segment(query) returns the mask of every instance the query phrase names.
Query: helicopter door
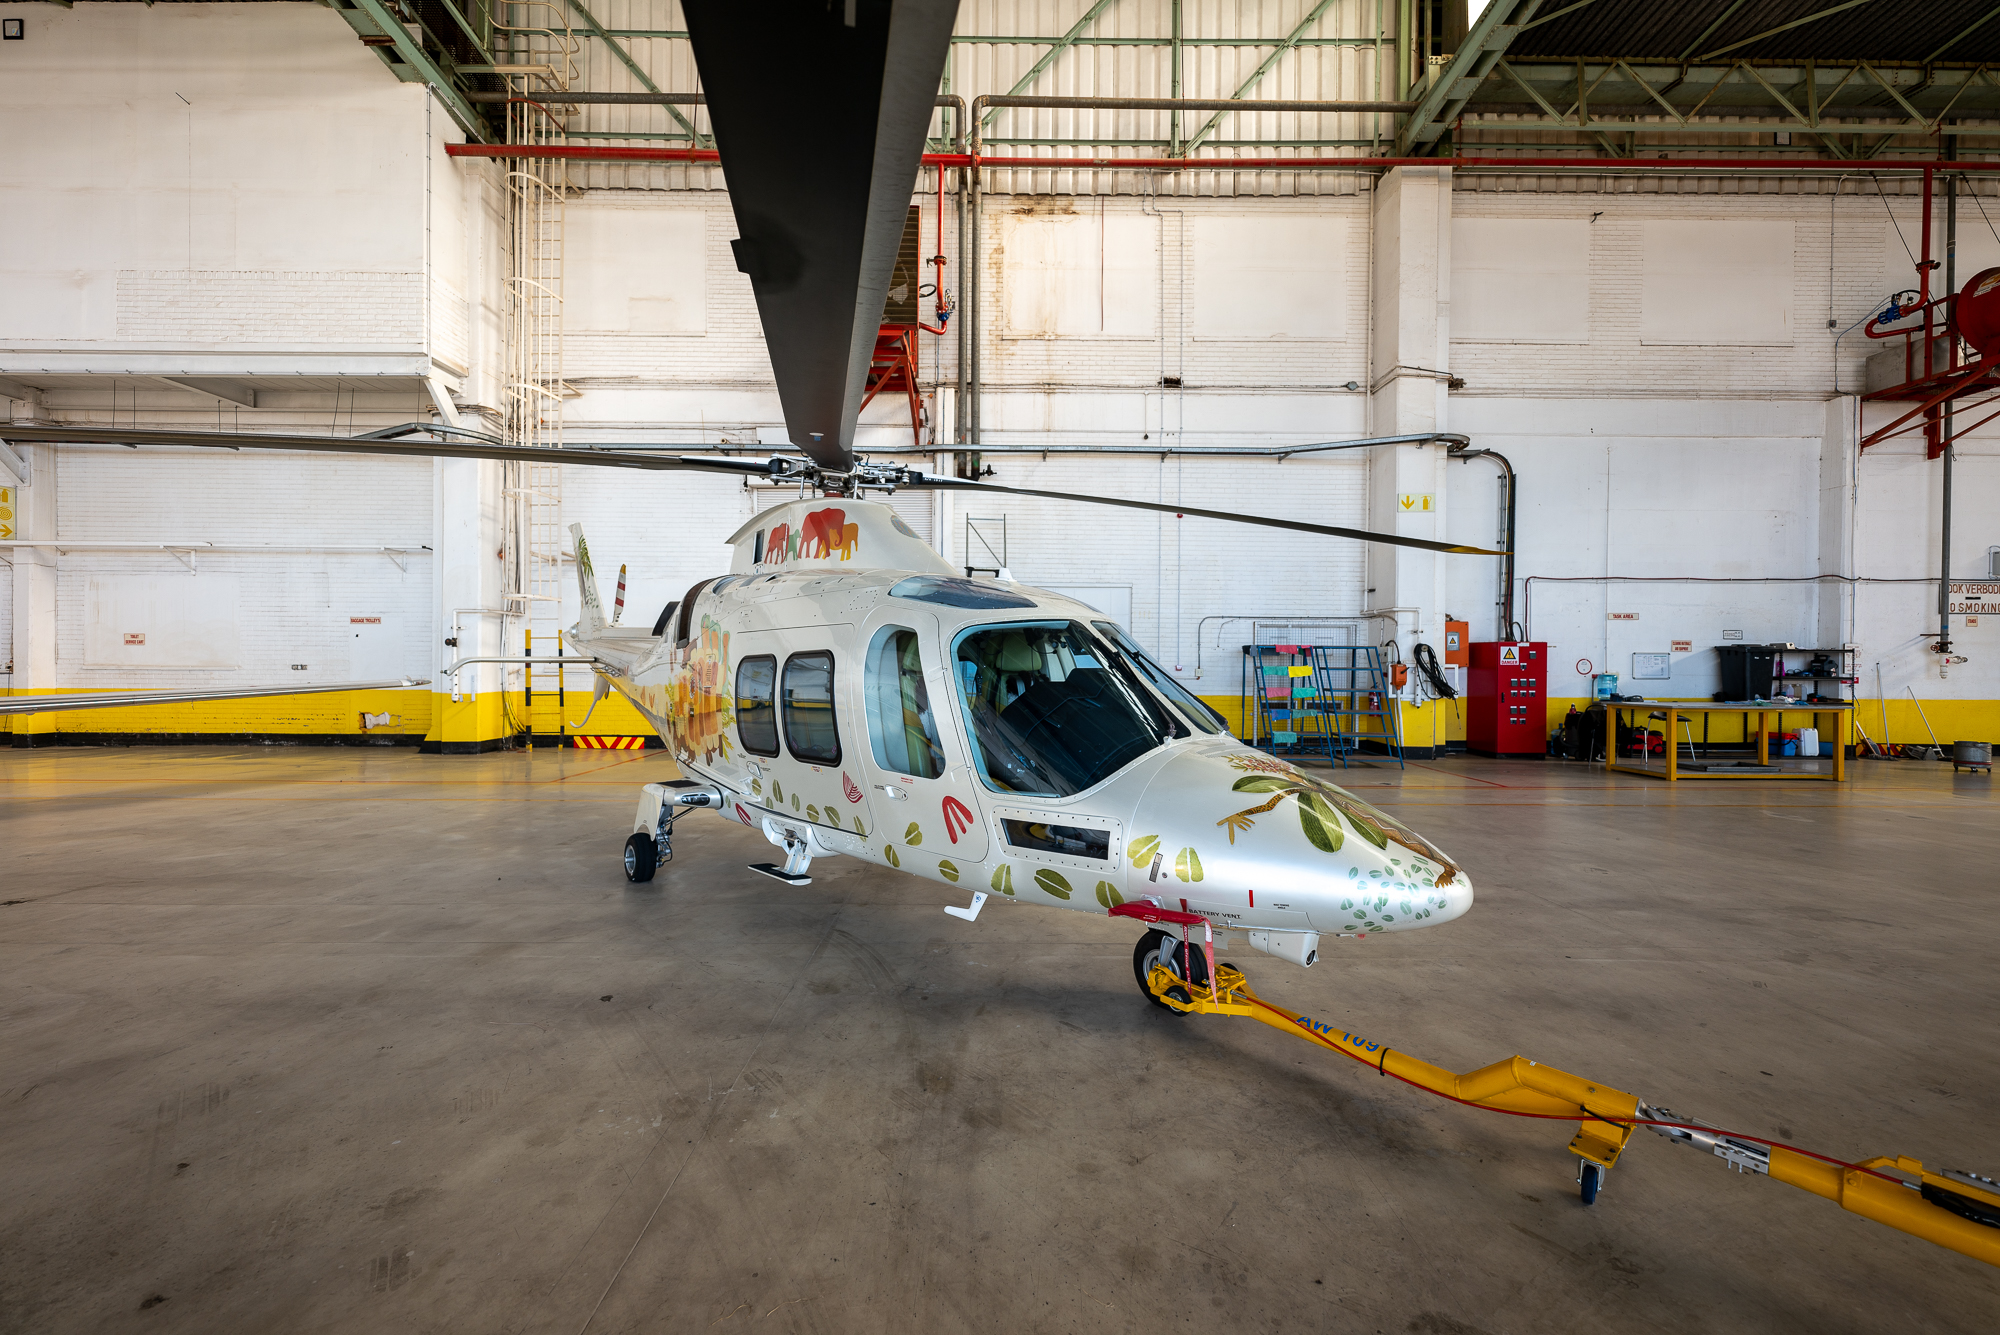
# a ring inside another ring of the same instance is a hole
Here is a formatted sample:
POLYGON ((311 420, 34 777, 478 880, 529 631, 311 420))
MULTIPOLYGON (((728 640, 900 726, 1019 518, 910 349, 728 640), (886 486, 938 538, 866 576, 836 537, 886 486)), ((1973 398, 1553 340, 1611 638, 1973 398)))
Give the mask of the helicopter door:
POLYGON ((951 683, 940 654, 940 635, 934 617, 898 606, 869 624, 861 676, 868 745, 862 762, 885 842, 915 870, 928 870, 927 860, 934 857, 944 877, 987 856, 988 836, 976 784, 952 708, 951 683))
POLYGON ((762 805, 827 830, 873 834, 875 821, 855 764, 866 743, 857 720, 841 704, 848 691, 837 686, 852 670, 844 655, 829 647, 799 647, 791 635, 744 636, 745 656, 738 662, 736 692, 739 733, 745 749, 758 764, 762 805))

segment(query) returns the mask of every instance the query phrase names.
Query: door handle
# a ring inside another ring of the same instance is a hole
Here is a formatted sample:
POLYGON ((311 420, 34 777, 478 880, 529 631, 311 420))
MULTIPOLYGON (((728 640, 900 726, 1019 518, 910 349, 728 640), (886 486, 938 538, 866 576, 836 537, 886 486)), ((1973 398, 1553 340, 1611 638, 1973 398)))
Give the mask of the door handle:
POLYGON ((891 800, 900 801, 907 801, 907 795, 899 786, 890 784, 879 784, 873 786, 888 796, 891 800))

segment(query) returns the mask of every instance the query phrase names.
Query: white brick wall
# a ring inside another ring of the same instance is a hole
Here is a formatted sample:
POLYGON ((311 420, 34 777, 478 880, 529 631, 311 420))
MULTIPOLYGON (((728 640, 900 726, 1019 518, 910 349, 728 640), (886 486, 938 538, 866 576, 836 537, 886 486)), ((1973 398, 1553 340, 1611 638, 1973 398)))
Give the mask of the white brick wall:
POLYGON ((422 273, 335 272, 123 270, 117 275, 118 337, 136 342, 221 347, 242 344, 414 349, 423 346, 424 286, 422 273))

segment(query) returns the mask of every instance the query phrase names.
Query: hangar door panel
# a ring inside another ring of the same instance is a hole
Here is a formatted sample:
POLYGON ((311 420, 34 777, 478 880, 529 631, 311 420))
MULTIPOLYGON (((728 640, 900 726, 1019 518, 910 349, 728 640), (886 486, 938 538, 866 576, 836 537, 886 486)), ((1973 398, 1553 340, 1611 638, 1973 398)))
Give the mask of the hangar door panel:
POLYGON ((98 576, 90 579, 87 592, 83 661, 90 667, 201 668, 240 668, 239 623, 240 584, 236 576, 207 574, 179 576, 98 576))
POLYGON ((1344 219, 1322 216, 1223 216, 1192 218, 1193 334, 1202 340, 1343 340, 1354 317, 1347 300, 1347 224, 1344 219))
POLYGON ((1655 220, 1643 223, 1641 343, 1657 345, 1726 346, 1790 346, 1794 299, 1794 229, 1791 221, 1655 220))
POLYGON ((1587 219, 1453 218, 1452 227, 1450 334, 1454 341, 1482 341, 1583 344, 1590 340, 1590 225, 1587 219))

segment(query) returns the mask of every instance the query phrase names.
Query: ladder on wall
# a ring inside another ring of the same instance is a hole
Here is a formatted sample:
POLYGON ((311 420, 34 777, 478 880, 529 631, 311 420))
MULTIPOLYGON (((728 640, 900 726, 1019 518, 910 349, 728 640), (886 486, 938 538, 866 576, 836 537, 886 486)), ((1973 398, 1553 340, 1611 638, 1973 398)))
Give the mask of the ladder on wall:
POLYGON ((1323 715, 1330 740, 1330 752, 1344 766, 1366 744, 1380 745, 1384 758, 1393 758, 1400 769, 1404 764, 1400 733, 1399 704, 1392 691, 1382 648, 1375 646, 1320 646, 1312 648, 1317 704, 1323 715))
MULTIPOLYGON (((561 653, 563 536, 561 467, 554 454, 563 446, 563 282, 566 164, 558 158, 518 158, 508 172, 510 270, 508 283, 506 443, 550 450, 550 460, 504 464, 504 492, 509 511, 505 557, 510 611, 522 620, 524 657, 551 657, 561 653)), ((513 719, 509 732, 558 742, 565 731, 563 666, 530 662, 525 667, 522 716, 513 719)), ((526 85, 546 82, 545 76, 509 77, 524 97, 507 105, 509 143, 552 146, 566 142, 566 128, 535 95, 549 92, 526 85)))

